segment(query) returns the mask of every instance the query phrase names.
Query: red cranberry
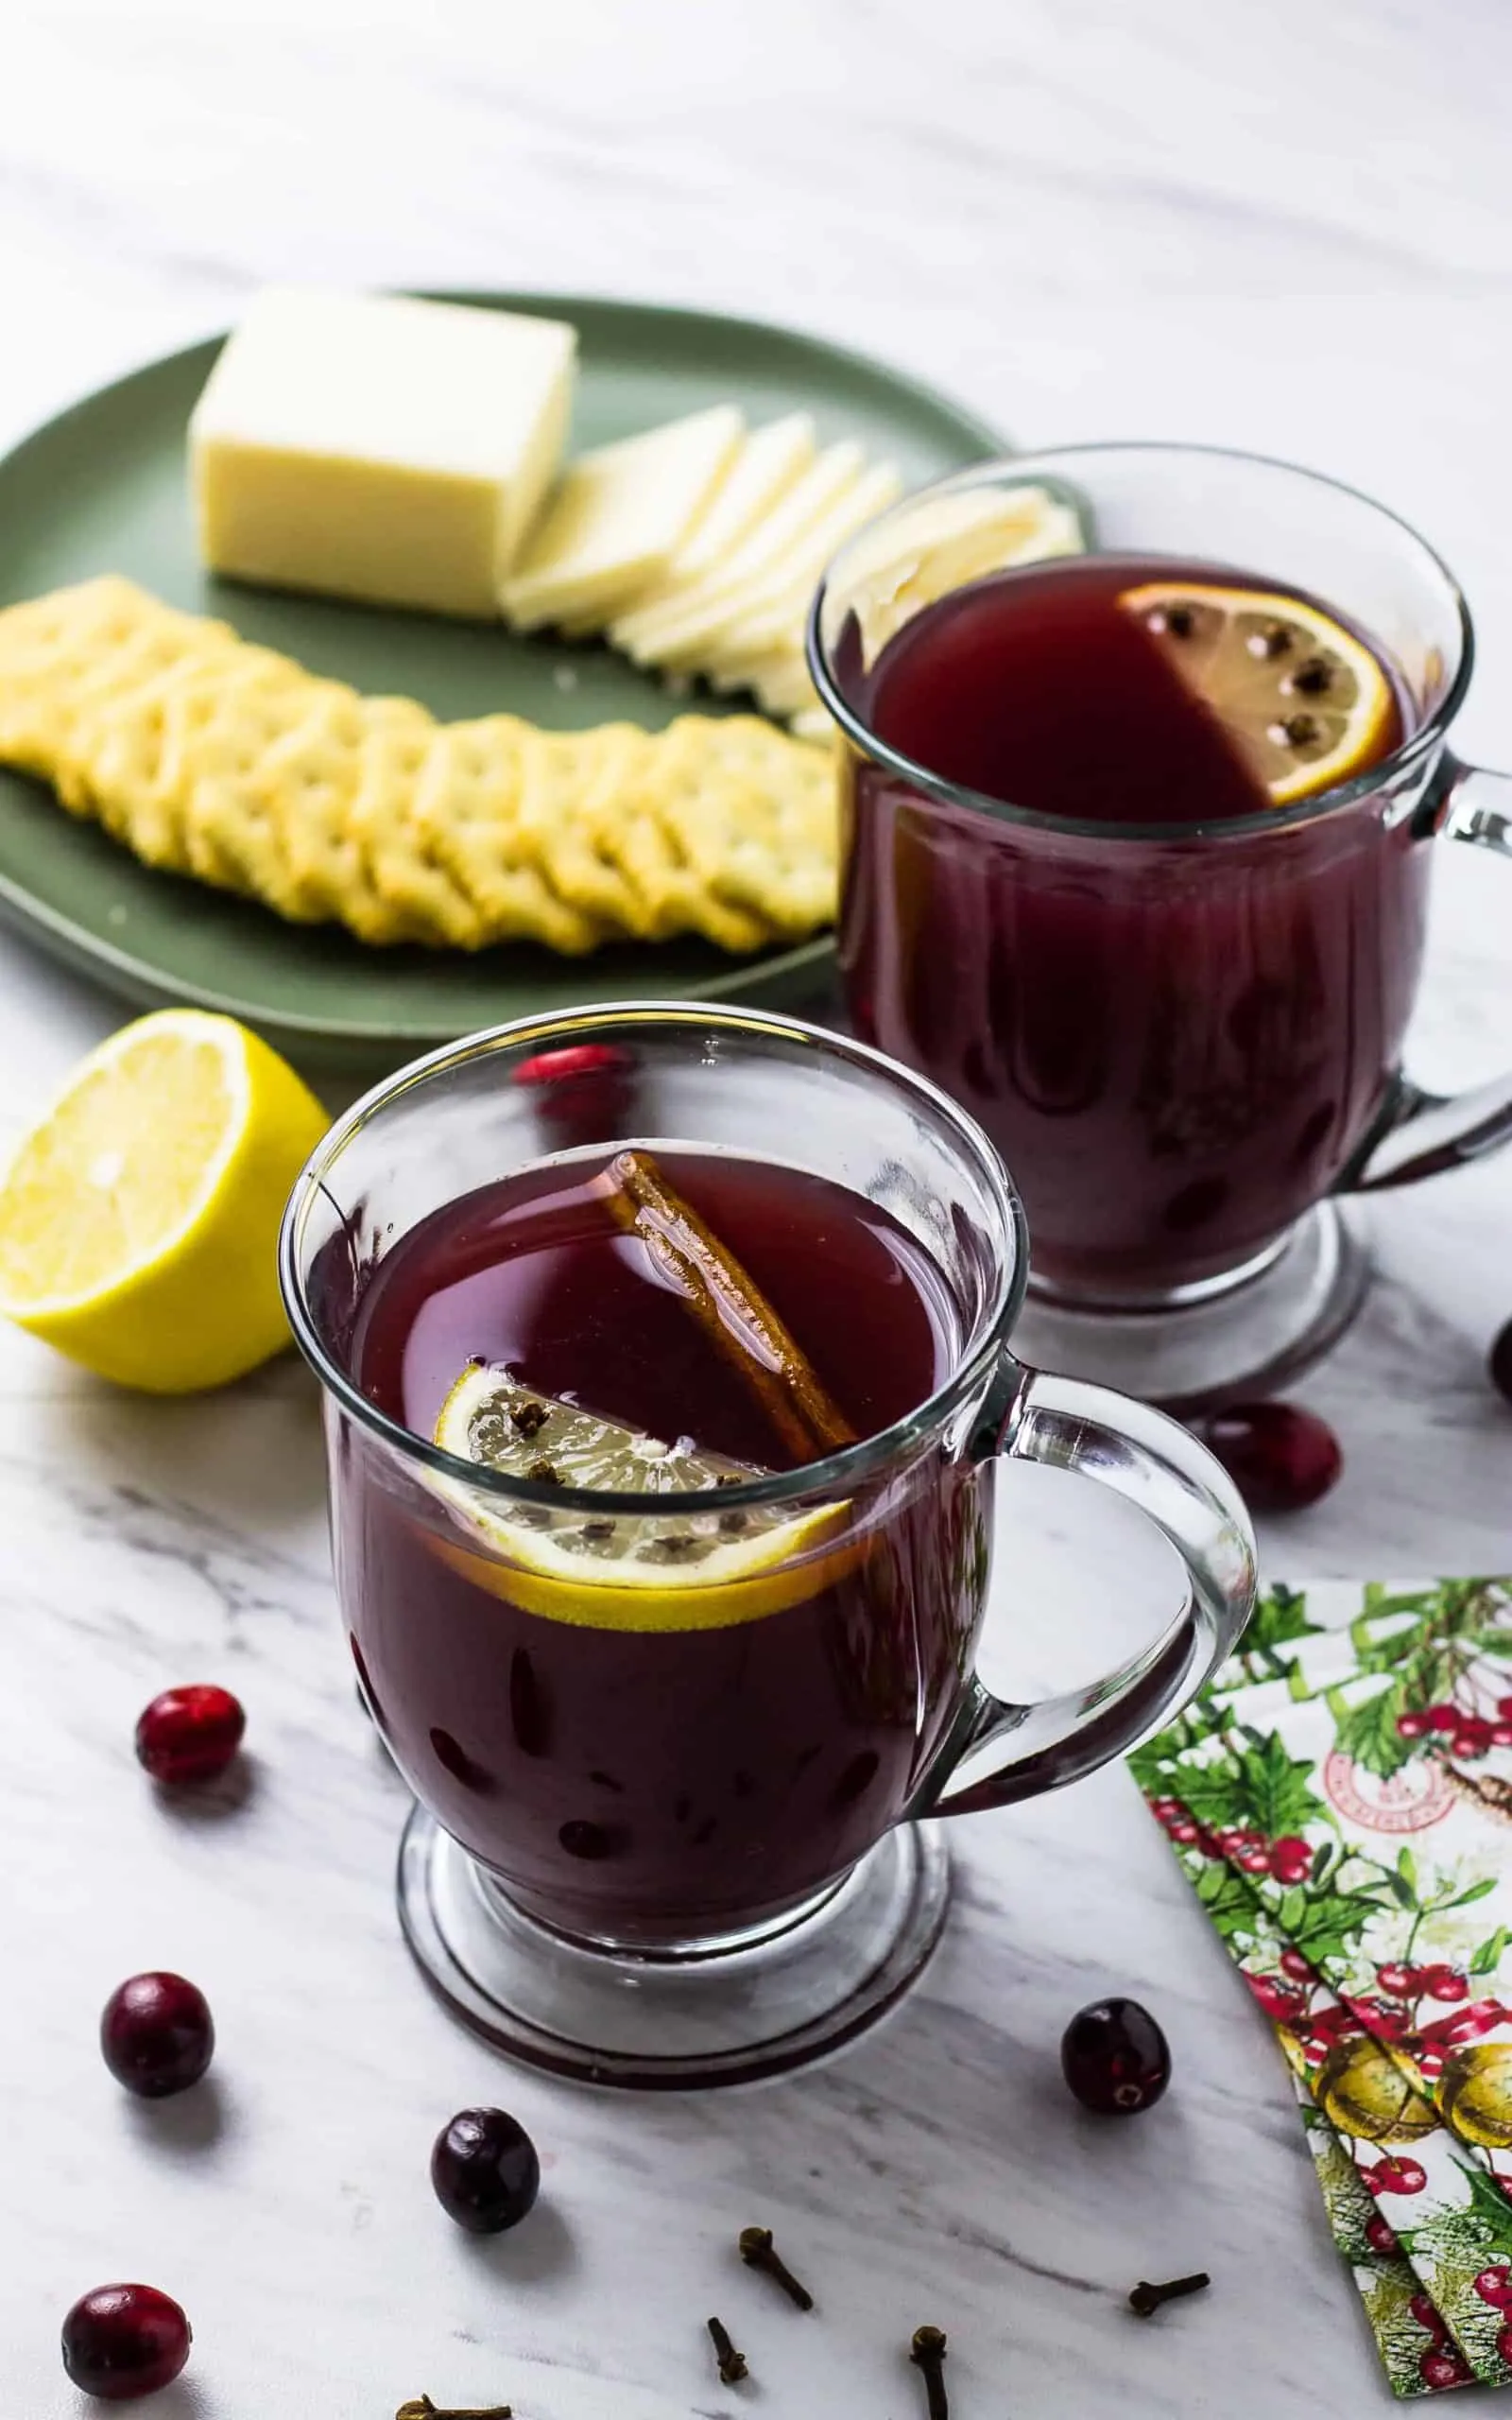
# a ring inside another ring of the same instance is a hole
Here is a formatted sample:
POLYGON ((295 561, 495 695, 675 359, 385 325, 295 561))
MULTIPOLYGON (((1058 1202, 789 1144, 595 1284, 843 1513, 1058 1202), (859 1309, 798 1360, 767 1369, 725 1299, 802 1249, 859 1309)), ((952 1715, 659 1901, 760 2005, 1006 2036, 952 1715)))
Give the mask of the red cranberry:
POLYGON ((1431 1718, 1426 1712, 1406 1711, 1397 1718, 1396 1727, 1399 1737, 1411 1739, 1421 1737, 1431 1733, 1434 1727, 1431 1718))
POLYGON ((1170 1824, 1168 1827, 1170 1840, 1178 1844, 1189 1845, 1197 1841, 1199 1835, 1197 1825, 1187 1819, 1170 1824))
POLYGON ((1270 1869, 1269 1852, 1262 1848, 1242 1850, 1234 1861, 1245 1874, 1257 1876, 1267 1875, 1270 1869))
POLYGON ((608 1044, 582 1044, 537 1053, 513 1070, 512 1082, 533 1091, 540 1118, 555 1129, 564 1142, 608 1141, 630 1126, 636 1099, 635 1061, 628 1050, 608 1044))
POLYGON ((1377 1969, 1377 1982, 1381 1990, 1395 1997, 1403 1998, 1413 1996, 1418 1986, 1416 1970, 1404 1963, 1389 1962, 1377 1969))
POLYGON ((1504 1721, 1512 1721, 1512 1694, 1500 1697, 1496 1703, 1496 1714, 1504 1721))
POLYGON ((168 1689, 153 1700, 139 1718, 135 1734, 136 1756, 155 1781, 170 1787, 199 1783, 215 1778, 228 1768, 241 1742, 247 1719, 240 1703, 227 1689, 212 1685, 196 1685, 168 1689))
POLYGON ((1468 2366, 1458 2352, 1450 2347, 1436 2347, 1423 2354, 1419 2363, 1419 2373, 1425 2384, 1433 2389, 1443 2389, 1469 2382, 1471 2375, 1468 2366))
POLYGON ((433 2148, 431 2169, 432 2186, 442 2206, 456 2223, 473 2234, 500 2233, 519 2223, 534 2206, 540 2185, 540 2162, 530 2136, 509 2114, 492 2107, 462 2110, 442 2129, 433 2148))
POLYGON ((1068 2024, 1061 2041, 1061 2066, 1068 2087, 1084 2107, 1103 2116, 1134 2115, 1160 2100, 1169 2083, 1171 2061, 1168 2044, 1158 2023, 1139 2002, 1121 1996, 1085 2006, 1068 2024))
POLYGON ((1279 1962, 1283 1972, 1294 1979, 1310 1982, 1314 1979, 1314 1970, 1305 1956, 1295 1948, 1289 1947, 1281 1953, 1279 1962))
POLYGON ((140 2284, 123 2283, 97 2288, 74 2304, 62 2325, 62 2359, 69 2379, 85 2393, 101 2399, 123 2400, 154 2393, 172 2384, 185 2366, 193 2334, 181 2307, 159 2290, 140 2284))
POLYGON ((1416 2160, 1397 2155, 1387 2155, 1376 2163, 1373 2172, 1381 2181, 1373 2189, 1391 2194, 1414 2195, 1425 2189, 1427 2180, 1425 2170, 1416 2160))
POLYGON ((1499 1332, 1490 1349, 1487 1366, 1493 1385, 1505 1399, 1512 1403, 1512 1322, 1508 1322, 1499 1332))
POLYGON ((1410 2298, 1409 2309, 1416 2322, 1437 2341, 1442 2342, 1447 2338, 1448 2330, 1436 2307, 1425 2292, 1418 2291, 1410 2298))
POLYGON ((196 1985, 175 1973, 157 1971, 139 1974, 121 1984, 107 2002, 100 2023, 101 2052, 111 2072, 127 2089, 143 2098, 163 2098, 186 2090, 199 2081, 210 2065, 215 2046, 215 2031, 209 2005, 196 1985))
POLYGON ((1314 1854, 1309 1843, 1299 1836, 1285 1836, 1274 1842, 1269 1850, 1267 1861, 1270 1876, 1284 1886, 1299 1884, 1311 1875, 1314 1854))
POLYGON ((1492 1726, 1491 1735, 1492 1745, 1497 1748, 1504 1748, 1512 1746, 1512 1721, 1503 1720, 1492 1726))
POLYGON ((1364 2232, 1371 2248, 1382 2256, 1396 2256, 1400 2249, 1399 2239, 1387 2221, 1377 2212, 1366 2221, 1364 2232))
POLYGON ((1267 1512, 1293 1512, 1314 1505, 1334 1486, 1343 1469, 1342 1452, 1332 1429, 1316 1415, 1295 1406, 1270 1400, 1228 1407, 1208 1419, 1204 1433, 1209 1445, 1232 1477, 1253 1509, 1267 1512))
POLYGON ((1503 2310, 1512 2310, 1512 2270, 1505 2264, 1489 2267, 1473 2279, 1473 2289, 1483 2301, 1503 2310))
POLYGON ((1438 1734, 1451 1735, 1457 1733, 1466 1718, 1463 1710, 1452 1702, 1444 1702, 1428 1708, 1428 1720, 1433 1730, 1438 1734))

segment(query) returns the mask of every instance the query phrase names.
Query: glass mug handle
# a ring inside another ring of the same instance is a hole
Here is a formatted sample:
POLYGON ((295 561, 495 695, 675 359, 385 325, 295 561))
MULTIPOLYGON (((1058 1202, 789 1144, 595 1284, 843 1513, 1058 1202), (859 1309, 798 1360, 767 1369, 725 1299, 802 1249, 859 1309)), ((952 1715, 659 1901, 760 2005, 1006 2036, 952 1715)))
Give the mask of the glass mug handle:
POLYGON ((963 1712, 912 1814, 953 1815, 1008 1804, 1077 1779, 1134 1747, 1190 1698, 1232 1650, 1254 1604, 1256 1572, 1253 1532, 1242 1498, 1215 1460, 1190 1433, 1162 1413, 1098 1385, 1025 1369, 1006 1356, 967 1451, 979 1461, 996 1455, 1077 1472, 1107 1486, 1143 1512, 1173 1545, 1186 1568, 1186 1602, 1161 1634, 1095 1684, 1024 1706, 999 1700, 973 1675, 963 1712))
MULTIPOLYGON (((1512 1141, 1512 1074, 1456 1096, 1435 1096, 1402 1078, 1383 1126, 1379 1128, 1335 1188, 1344 1193, 1380 1190, 1410 1184, 1475 1159, 1512 1141)), ((1471 842, 1512 858, 1512 777, 1449 761, 1432 795, 1430 831, 1438 837, 1471 842)))

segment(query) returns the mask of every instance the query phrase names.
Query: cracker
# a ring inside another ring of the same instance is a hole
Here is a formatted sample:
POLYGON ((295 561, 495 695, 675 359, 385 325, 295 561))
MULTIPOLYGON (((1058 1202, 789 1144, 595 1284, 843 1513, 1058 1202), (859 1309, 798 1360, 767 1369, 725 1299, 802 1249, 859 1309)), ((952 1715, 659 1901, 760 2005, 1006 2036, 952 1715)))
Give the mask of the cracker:
POLYGON ((654 909, 598 838, 599 833, 619 813, 641 761, 645 735, 634 725, 613 724, 577 733, 530 732, 523 746, 516 825, 517 844, 528 861, 537 864, 558 897, 607 929, 644 938, 654 928, 654 909))
POLYGON ((439 728, 420 780, 416 821, 426 842, 479 911, 487 942, 530 939, 575 956, 594 947, 604 929, 593 916, 560 896, 521 824, 526 747, 540 735, 529 723, 502 715, 439 728))
POLYGON ((670 726, 653 788, 662 827, 696 876, 724 904, 754 912, 777 933, 798 938, 834 918, 837 884, 837 807, 834 762, 830 752, 791 739, 754 717, 684 717, 670 726))
POLYGON ((357 854, 358 877, 342 901, 342 917, 362 939, 380 941, 408 939, 474 950, 493 937, 480 908, 440 857, 432 836, 421 827, 416 808, 428 759, 443 735, 439 726, 422 730, 393 723, 371 728, 361 752, 361 776, 350 808, 349 826, 357 854))

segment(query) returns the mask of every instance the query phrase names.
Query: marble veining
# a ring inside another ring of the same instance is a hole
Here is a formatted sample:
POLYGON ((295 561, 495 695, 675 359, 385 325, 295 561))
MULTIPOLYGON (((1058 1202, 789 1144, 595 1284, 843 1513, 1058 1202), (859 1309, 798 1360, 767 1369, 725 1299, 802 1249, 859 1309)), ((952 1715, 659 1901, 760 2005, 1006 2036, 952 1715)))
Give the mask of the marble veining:
MULTIPOLYGON (((947 2326, 954 2410, 1025 2420, 1290 2420, 1389 2408, 1354 2295, 1331 2249, 1280 2063, 1121 1772, 1005 1816, 958 1824, 955 1919, 927 1980, 896 2020, 831 2067, 751 2095, 640 2102, 589 2097, 497 2066, 430 2002, 397 1938, 390 1878, 404 1795, 354 1701, 327 1577, 318 1426, 309 1382, 289 1363, 209 1404, 128 1402, 12 1335, 0 1339, 0 1792, 7 1840, 1 2005, 0 2411, 7 2420, 78 2420, 55 2348, 61 2311, 89 2284, 140 2274, 181 2295, 198 2330, 191 2371, 143 2420, 384 2420, 406 2395, 514 2404, 523 2420, 912 2419, 922 2400, 902 2351, 918 2321, 947 2326), (124 1973, 178 1964, 208 1991, 221 2030, 213 2083, 180 2104, 128 2104, 97 2060, 96 2011, 124 1973), (541 2207, 516 2239, 464 2239, 435 2210, 424 2175, 431 2135, 455 2106, 493 2097, 521 2113, 547 2162, 541 2207), (1173 2036, 1177 2083, 1149 2120, 1109 2130, 1064 2099, 1055 2046, 1074 2007, 1107 1987, 1145 1996, 1173 2036), (135 1712, 167 1680, 223 1677, 249 1703, 253 1753, 239 1788, 176 1809, 156 1800, 130 1758, 135 1712), (804 2321, 737 2266, 732 2237, 749 2220, 772 2224, 821 2302, 804 2321), (1214 2290, 1144 2326, 1121 2307, 1134 2279, 1204 2264, 1214 2290), (750 2387, 719 2388, 701 2331, 717 2308, 752 2360, 750 2387)), ((1512 573, 1505 424, 1512 224, 1503 133, 1512 20, 1490 0, 1191 9, 1179 0, 949 0, 924 17, 898 0, 771 0, 759 10, 673 1, 302 8, 200 3, 149 12, 9 17, 0 95, 0 441, 98 381, 222 322, 264 277, 537 285, 686 301, 793 320, 908 364, 1028 442, 1116 434, 1192 436, 1297 456, 1385 495, 1437 540, 1479 610, 1483 666, 1461 725, 1468 752, 1512 765, 1512 573)), ((1268 1566, 1293 1575, 1512 1568, 1512 1419, 1483 1380, 1485 1344, 1512 1307, 1512 1158, 1376 1205, 1381 1282, 1361 1326, 1305 1392, 1343 1434, 1349 1468, 1328 1504, 1264 1535, 1268 1566)), ((1153 1618, 1171 1576, 1157 1547, 1081 1484, 1022 1469, 1005 1477, 988 1673, 1021 1691, 1089 1677, 1153 1618)), ((1417 1064, 1430 1082, 1489 1075, 1512 1046, 1512 868, 1446 851, 1417 1064)), ((118 1011, 9 934, 0 939, 0 1147, 118 1011)))

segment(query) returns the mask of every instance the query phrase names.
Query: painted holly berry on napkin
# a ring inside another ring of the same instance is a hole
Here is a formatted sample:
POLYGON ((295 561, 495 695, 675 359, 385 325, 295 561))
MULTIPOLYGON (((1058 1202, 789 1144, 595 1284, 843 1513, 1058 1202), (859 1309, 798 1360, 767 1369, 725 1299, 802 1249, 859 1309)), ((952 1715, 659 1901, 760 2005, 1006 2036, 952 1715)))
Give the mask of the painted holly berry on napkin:
POLYGON ((1401 2394, 1512 2377, 1512 1582, 1470 1579, 1408 1588, 1332 1583, 1304 1593, 1278 1586, 1263 1600, 1241 1651, 1188 1716, 1135 1756, 1135 1773, 1210 1915, 1277 2031, 1304 2097, 1320 2178, 1354 2171, 1394 2248, 1388 2262, 1333 2193, 1329 2208, 1342 2250, 1369 2256, 1355 2271, 1393 2385, 1401 2394))

